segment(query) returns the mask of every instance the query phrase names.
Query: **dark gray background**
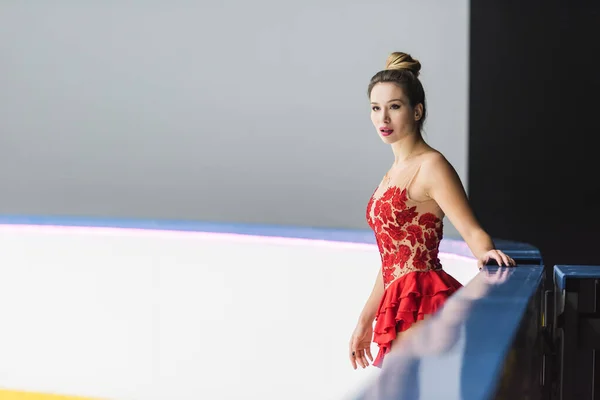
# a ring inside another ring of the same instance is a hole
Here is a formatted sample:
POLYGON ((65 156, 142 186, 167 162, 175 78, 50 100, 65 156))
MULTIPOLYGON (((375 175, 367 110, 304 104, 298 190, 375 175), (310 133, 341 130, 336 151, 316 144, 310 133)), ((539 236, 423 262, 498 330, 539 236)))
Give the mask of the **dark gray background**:
POLYGON ((597 143, 600 82, 597 59, 600 48, 600 2, 537 2, 515 3, 484 0, 471 3, 470 68, 469 188, 472 204, 482 223, 494 237, 531 243, 540 249, 547 269, 548 284, 553 285, 552 267, 557 264, 600 265, 598 246, 600 239, 600 186, 597 143))

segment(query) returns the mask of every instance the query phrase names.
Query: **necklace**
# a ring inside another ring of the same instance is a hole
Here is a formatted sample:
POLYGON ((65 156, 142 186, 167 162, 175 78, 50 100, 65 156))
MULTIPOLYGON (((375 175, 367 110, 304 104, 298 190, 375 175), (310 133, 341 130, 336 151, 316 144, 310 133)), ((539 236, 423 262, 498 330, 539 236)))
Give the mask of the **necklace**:
POLYGON ((385 174, 383 182, 384 186, 388 187, 390 180, 391 182, 391 177, 389 175, 389 171, 385 174))
MULTIPOLYGON (((383 179, 383 183, 386 188, 389 184, 392 178, 390 175, 390 171, 395 167, 393 167, 389 170, 387 171, 383 179)), ((416 149, 416 146, 415 146, 408 155, 403 162, 405 162, 409 160, 416 149)))

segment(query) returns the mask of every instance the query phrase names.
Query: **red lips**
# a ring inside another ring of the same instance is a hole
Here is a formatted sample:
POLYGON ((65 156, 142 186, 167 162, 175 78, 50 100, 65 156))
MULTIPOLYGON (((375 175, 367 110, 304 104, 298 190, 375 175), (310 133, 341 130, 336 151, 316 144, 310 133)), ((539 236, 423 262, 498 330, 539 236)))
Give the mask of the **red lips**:
POLYGON ((380 129, 380 133, 384 136, 388 136, 392 134, 393 133, 393 129, 385 127, 381 127, 380 129))

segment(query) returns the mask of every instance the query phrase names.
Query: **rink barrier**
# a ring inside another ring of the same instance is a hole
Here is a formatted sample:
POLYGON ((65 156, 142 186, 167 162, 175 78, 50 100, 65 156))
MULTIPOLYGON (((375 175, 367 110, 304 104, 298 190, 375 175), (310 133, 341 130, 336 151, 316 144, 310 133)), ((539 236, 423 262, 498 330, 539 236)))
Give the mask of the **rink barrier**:
POLYGON ((543 331, 544 265, 532 262, 512 268, 488 266, 446 302, 442 309, 413 330, 410 336, 390 353, 382 368, 382 373, 357 396, 354 400, 417 400, 483 400, 517 398, 539 399, 543 389, 542 384, 545 345, 543 331), (505 274, 507 280, 498 284, 489 284, 487 275, 505 274), (485 295, 480 298, 476 294, 484 291, 485 295))

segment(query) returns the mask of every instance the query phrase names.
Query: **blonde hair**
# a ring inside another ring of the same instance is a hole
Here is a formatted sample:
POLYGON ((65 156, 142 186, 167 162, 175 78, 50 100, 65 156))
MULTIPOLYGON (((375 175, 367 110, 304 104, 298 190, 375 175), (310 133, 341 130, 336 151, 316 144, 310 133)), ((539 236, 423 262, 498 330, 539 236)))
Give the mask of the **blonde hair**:
POLYGON ((408 54, 401 52, 393 52, 387 58, 385 66, 385 70, 407 70, 411 72, 418 78, 421 69, 421 65, 419 61, 413 58, 408 54))
POLYGON ((370 97, 373 88, 377 83, 390 82, 399 86, 407 97, 411 107, 415 108, 418 104, 422 104, 423 112, 421 117, 418 122, 418 130, 420 134, 426 117, 426 105, 424 88, 419 78, 421 67, 421 63, 410 55, 403 52, 393 52, 387 58, 384 69, 376 73, 371 79, 368 88, 367 94, 370 97))

